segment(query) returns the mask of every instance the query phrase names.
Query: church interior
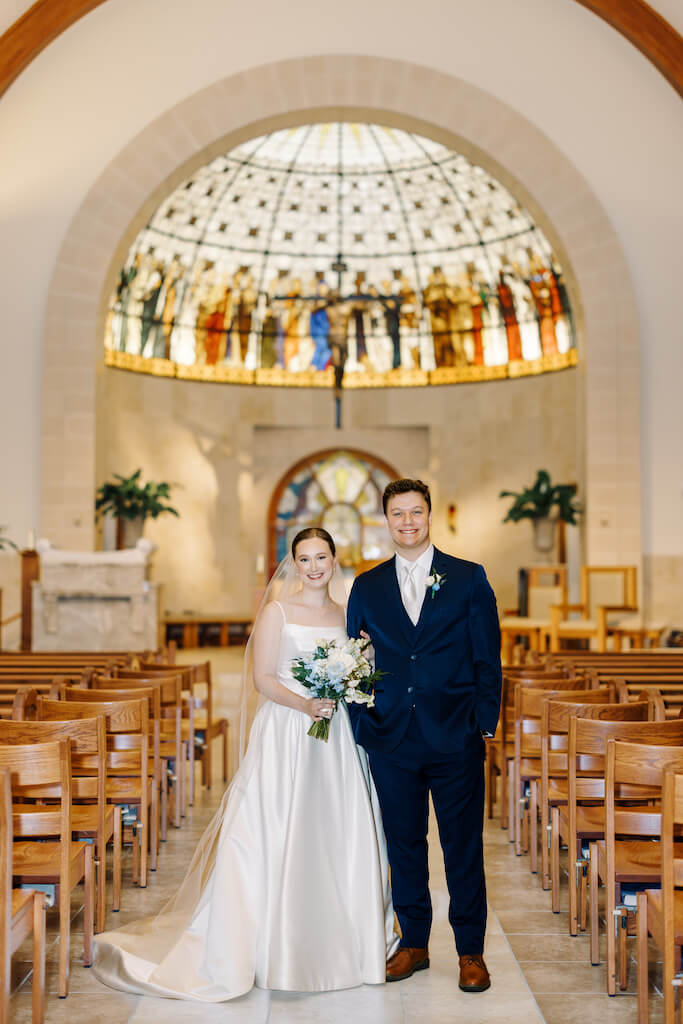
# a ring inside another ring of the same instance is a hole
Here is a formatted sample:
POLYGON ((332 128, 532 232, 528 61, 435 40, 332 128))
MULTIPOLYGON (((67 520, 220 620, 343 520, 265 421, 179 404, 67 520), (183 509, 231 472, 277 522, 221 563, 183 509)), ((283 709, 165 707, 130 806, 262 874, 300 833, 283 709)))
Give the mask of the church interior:
POLYGON ((683 230, 683 7, 679 0, 506 0, 297 4, 219 0, 5 0, 0 6, 0 252, 2 307, 0 398, 0 1021, 101 1021, 378 1022, 665 1022, 681 1019, 683 876, 675 835, 683 821, 683 336, 676 276, 683 230), (476 998, 459 990, 437 826, 430 823, 431 969, 408 981, 322 993, 252 992, 213 1006, 107 990, 88 969, 97 933, 157 912, 175 891, 238 763, 244 649, 266 586, 299 529, 319 525, 333 535, 346 584, 394 555, 381 499, 388 482, 403 477, 427 482, 431 492, 431 536, 436 549, 484 565, 500 613, 503 684, 499 730, 486 743, 485 855, 489 916, 485 953, 494 984, 476 998), (114 717, 107 727, 107 753, 81 753, 94 729, 58 749, 70 751, 73 864, 59 860, 65 815, 44 813, 53 862, 36 870, 36 838, 17 807, 41 780, 19 753, 59 711, 49 705, 109 688, 148 694, 117 793, 114 717), (642 736, 642 756, 620 770, 619 742, 642 736), (98 772, 107 763, 108 803, 98 772))

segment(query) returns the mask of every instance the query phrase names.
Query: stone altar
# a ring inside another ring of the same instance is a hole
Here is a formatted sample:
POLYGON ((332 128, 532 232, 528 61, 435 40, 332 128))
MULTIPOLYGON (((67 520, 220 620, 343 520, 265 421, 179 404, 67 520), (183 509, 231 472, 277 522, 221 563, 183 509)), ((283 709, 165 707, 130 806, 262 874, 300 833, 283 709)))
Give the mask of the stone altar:
POLYGON ((46 540, 40 540, 36 548, 40 556, 41 578, 32 584, 32 607, 33 651, 90 650, 141 650, 157 648, 159 632, 159 584, 150 581, 151 557, 156 546, 144 539, 139 539, 135 548, 118 551, 96 552, 65 551, 55 548, 46 540))

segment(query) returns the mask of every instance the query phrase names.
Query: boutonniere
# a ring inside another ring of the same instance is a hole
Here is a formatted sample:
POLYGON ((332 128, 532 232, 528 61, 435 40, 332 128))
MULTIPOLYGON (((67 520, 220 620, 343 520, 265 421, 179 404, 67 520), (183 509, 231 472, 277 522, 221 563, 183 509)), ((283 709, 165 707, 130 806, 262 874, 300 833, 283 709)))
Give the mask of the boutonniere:
POLYGON ((435 595, 442 587, 446 579, 446 574, 440 574, 436 572, 433 565, 430 574, 426 579, 425 584, 429 590, 430 588, 432 600, 435 595))

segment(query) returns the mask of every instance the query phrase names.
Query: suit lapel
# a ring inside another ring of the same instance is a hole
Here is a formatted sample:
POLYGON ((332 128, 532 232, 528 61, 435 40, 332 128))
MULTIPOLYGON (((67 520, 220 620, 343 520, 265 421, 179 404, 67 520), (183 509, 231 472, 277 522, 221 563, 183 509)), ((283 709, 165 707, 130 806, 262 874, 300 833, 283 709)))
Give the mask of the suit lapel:
MULTIPOLYGON (((435 602, 442 596, 441 591, 432 594, 431 588, 426 588, 425 594, 420 616, 413 632, 413 643, 417 640, 431 619, 434 609, 435 602)), ((433 556, 431 569, 441 574, 445 573, 444 562, 441 552, 435 548, 433 556)), ((411 622, 406 612, 406 618, 411 622)))

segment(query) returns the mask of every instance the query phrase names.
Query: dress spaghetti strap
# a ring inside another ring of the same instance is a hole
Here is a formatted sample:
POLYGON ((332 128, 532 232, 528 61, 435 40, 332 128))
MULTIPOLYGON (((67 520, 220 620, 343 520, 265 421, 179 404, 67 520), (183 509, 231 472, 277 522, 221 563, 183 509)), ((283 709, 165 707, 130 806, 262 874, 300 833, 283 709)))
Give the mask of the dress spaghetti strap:
POLYGON ((287 620, 286 615, 284 609, 282 605, 279 601, 275 600, 272 602, 279 608, 282 615, 284 624, 287 624, 287 620))

